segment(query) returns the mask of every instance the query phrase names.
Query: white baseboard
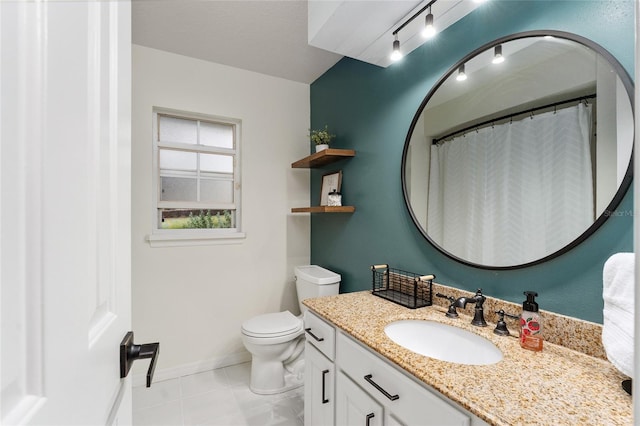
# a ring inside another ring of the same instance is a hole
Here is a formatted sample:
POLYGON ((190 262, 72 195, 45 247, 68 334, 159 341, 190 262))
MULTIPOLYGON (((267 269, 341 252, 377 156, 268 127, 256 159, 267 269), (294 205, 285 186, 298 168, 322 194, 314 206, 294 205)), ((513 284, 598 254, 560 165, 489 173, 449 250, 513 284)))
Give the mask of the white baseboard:
MULTIPOLYGON (((153 383, 181 377, 220 368, 247 362, 251 360, 251 354, 247 351, 236 353, 203 361, 196 362, 159 370, 154 371, 153 383)), ((134 375, 132 383, 134 387, 146 385, 146 373, 134 375)))

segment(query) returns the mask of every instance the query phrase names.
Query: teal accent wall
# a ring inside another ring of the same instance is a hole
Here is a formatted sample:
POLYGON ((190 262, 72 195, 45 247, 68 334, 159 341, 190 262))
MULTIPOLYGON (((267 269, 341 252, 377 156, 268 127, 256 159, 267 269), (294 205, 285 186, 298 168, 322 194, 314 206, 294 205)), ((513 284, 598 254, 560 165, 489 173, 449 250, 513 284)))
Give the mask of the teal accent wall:
POLYGON ((400 172, 403 147, 414 114, 425 96, 441 76, 467 53, 493 40, 518 32, 547 29, 570 32, 592 40, 612 53, 631 76, 634 71, 634 1, 509 1, 491 0, 398 62, 385 69, 345 57, 311 85, 311 128, 319 128, 327 124, 337 136, 332 147, 356 149, 356 157, 311 171, 311 205, 318 205, 321 175, 338 170, 343 170, 343 204, 357 206, 354 214, 313 214, 311 220, 311 261, 342 275, 341 293, 371 289, 370 265, 382 263, 421 274, 434 273, 439 283, 471 291, 481 287, 486 295, 521 303, 525 289, 538 291, 540 308, 602 324, 602 268, 607 258, 615 252, 633 251, 633 200, 631 188, 612 217, 582 244, 565 254, 543 264, 515 270, 490 270, 475 268, 453 261, 431 246, 416 228, 404 204, 400 172))

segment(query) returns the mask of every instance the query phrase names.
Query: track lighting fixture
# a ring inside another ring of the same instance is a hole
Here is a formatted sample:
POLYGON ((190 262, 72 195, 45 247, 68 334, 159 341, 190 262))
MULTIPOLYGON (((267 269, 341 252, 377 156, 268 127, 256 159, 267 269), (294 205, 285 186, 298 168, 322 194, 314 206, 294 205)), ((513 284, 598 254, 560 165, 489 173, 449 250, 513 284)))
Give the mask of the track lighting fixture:
POLYGON ((429 13, 426 15, 425 20, 425 26, 422 32, 422 36, 427 39, 434 37, 436 33, 436 30, 433 24, 433 22, 434 18, 432 13, 431 12, 431 7, 429 7, 429 13))
MULTIPOLYGON (((398 40, 398 33, 402 30, 415 19, 426 11, 429 10, 425 18, 425 24, 422 33, 423 38, 428 39, 432 38, 436 35, 437 31, 434 25, 434 15, 432 14, 431 7, 439 0, 431 0, 407 19, 391 33, 395 38, 393 45, 393 51, 391 55, 391 61, 398 61, 403 55, 400 51, 400 44, 398 40)), ((416 43, 412 40, 415 33, 411 33, 408 38, 408 46, 412 46, 416 43)), ((479 3, 486 1, 487 0, 474 0, 479 3)), ((448 6, 443 8, 443 10, 450 10, 448 6)), ((446 22, 443 21, 441 24, 447 26, 446 22)), ((455 3, 463 3, 459 0, 455 3)))
POLYGON ((400 50, 400 42, 399 42, 397 34, 395 34, 395 39, 393 42, 393 49, 391 55, 391 60, 393 61, 397 61, 401 59, 403 55, 402 54, 400 50))
POLYGON ((463 81, 467 79, 467 76, 465 72, 465 66, 463 63, 458 69, 458 74, 456 78, 457 81, 463 81))
POLYGON ((431 0, 431 1, 408 19, 401 25, 392 33, 395 37, 393 44, 393 50, 391 56, 391 61, 397 61, 402 57, 402 53, 400 51, 400 44, 398 40, 398 33, 416 18, 429 8, 429 12, 425 19, 425 27, 422 33, 425 38, 429 38, 435 36, 435 29, 433 25, 433 16, 431 13, 431 6, 438 0, 431 0))
POLYGON ((503 63, 505 59, 502 53, 502 46, 500 45, 496 45, 494 51, 494 57, 492 61, 493 64, 498 64, 503 63))

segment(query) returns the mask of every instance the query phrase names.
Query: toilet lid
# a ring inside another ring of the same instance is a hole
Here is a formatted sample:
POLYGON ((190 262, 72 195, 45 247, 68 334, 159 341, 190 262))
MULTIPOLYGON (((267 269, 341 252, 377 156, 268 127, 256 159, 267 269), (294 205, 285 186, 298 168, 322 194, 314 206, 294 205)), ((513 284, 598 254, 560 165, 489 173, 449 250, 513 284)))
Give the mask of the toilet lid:
POLYGON ((242 330, 245 335, 256 337, 276 337, 295 333, 301 330, 303 326, 302 320, 296 317, 288 311, 284 311, 277 313, 270 313, 257 316, 245 321, 242 325, 242 330))

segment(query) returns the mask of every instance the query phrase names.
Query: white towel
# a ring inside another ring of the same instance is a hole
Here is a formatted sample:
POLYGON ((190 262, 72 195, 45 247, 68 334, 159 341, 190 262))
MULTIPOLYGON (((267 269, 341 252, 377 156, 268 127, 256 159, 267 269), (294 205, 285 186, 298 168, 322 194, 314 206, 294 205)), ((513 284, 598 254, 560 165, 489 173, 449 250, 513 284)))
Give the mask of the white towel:
POLYGON ((617 253, 610 257, 605 263, 603 270, 603 296, 604 302, 602 342, 608 358, 613 365, 624 374, 633 378, 634 330, 634 285, 635 281, 634 274, 635 265, 633 253, 617 253))

